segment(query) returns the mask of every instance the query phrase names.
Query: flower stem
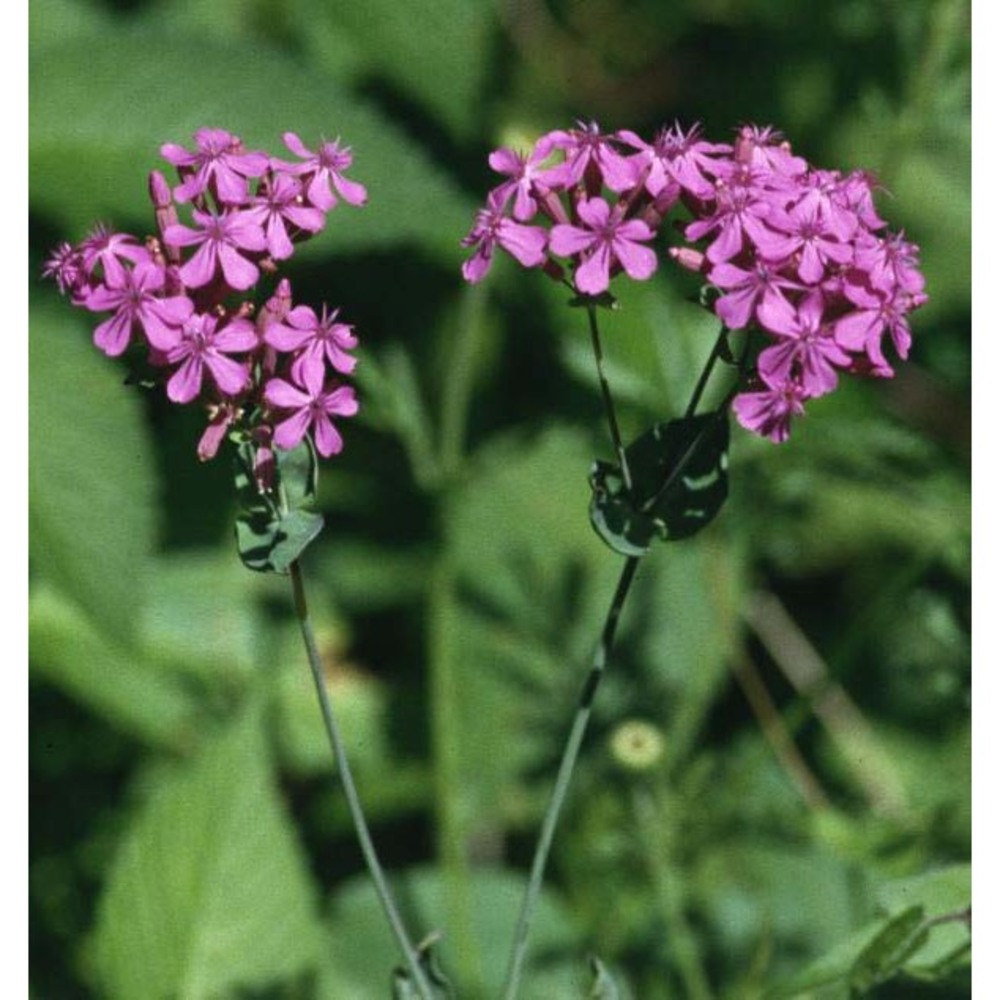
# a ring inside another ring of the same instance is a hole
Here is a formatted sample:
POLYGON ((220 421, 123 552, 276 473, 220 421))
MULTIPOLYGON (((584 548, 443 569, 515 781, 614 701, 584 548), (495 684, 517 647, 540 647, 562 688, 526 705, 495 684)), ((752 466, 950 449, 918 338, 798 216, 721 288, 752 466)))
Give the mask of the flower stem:
POLYGON ((556 827, 576 763, 591 713, 596 694, 605 670, 620 616, 639 563, 639 557, 631 556, 626 559, 592 662, 591 667, 582 689, 569 737, 564 749, 552 795, 545 815, 516 929, 504 993, 505 1000, 512 1000, 516 997, 526 955, 531 923, 540 893, 547 861, 556 827))
POLYGON ((324 683, 322 664, 308 612, 303 579, 299 563, 296 559, 289 568, 293 591, 295 609, 305 646, 329 741, 360 845, 379 900, 401 951, 415 987, 422 1000, 434 1000, 434 993, 421 967, 416 950, 411 943, 397 908, 370 835, 348 762, 344 742, 324 683))
POLYGON ((686 418, 693 417, 710 376, 716 362, 721 356, 726 341, 728 329, 722 325, 708 360, 701 373, 685 413, 686 418))
MULTIPOLYGON (((628 556, 608 611, 591 667, 582 689, 570 732, 560 763, 555 785, 545 814, 516 928, 504 992, 504 1000, 515 1000, 523 970, 531 924, 540 894, 546 865, 555 831, 589 721, 594 701, 608 661, 619 619, 635 575, 640 556, 628 556)), ((595 305, 588 303, 587 308, 592 344, 610 433, 619 461, 626 490, 631 493, 632 483, 609 385, 605 376, 595 305)), ((685 411, 687 417, 693 416, 715 363, 722 356, 727 330, 722 328, 685 411)), ((684 469, 703 434, 699 435, 672 470, 664 489, 668 487, 684 469)), ((721 415, 735 391, 735 387, 715 411, 721 415)))
POLYGON ((586 308, 597 371, 609 429, 621 472, 626 493, 632 494, 632 481, 620 432, 613 400, 603 367, 603 354, 597 320, 597 307, 589 302, 586 308))

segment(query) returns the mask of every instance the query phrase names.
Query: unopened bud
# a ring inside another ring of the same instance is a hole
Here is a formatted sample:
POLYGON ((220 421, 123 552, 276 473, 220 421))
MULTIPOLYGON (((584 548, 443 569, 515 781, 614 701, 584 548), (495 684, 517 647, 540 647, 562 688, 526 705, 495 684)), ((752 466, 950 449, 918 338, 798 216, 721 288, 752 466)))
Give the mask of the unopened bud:
POLYGON ((703 273, 706 269, 706 259, 703 253, 692 248, 686 247, 671 247, 668 252, 672 259, 682 267, 694 273, 703 273))

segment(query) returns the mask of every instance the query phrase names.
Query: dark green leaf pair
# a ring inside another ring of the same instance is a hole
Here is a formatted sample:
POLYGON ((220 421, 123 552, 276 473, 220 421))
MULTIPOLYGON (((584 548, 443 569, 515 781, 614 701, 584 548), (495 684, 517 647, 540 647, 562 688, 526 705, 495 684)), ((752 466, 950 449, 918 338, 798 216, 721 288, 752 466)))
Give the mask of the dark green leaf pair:
POLYGON ((654 538, 673 541, 690 537, 709 524, 719 511, 728 494, 727 476, 729 429, 725 412, 721 411, 655 424, 625 449, 625 457, 632 480, 632 489, 627 491, 621 470, 618 466, 600 461, 594 463, 590 478, 593 493, 590 508, 591 523, 604 541, 618 553, 628 556, 641 556, 646 552, 654 538))
POLYGON ((265 493, 257 488, 254 471, 254 447, 248 441, 240 445, 236 462, 235 481, 241 508, 235 524, 239 554, 245 566, 254 571, 287 574, 290 566, 319 534, 324 524, 322 515, 308 509, 315 500, 318 473, 316 455, 308 438, 293 451, 276 450, 275 480, 272 489, 265 493))

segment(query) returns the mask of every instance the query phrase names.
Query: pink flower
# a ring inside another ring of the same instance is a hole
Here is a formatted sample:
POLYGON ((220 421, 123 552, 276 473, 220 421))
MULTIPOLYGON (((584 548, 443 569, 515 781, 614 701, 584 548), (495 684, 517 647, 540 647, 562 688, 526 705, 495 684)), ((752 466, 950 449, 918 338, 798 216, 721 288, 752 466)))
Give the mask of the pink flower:
POLYGON ((319 232, 325 226, 325 216, 321 210, 303 204, 301 185, 291 175, 279 173, 262 193, 253 199, 251 207, 244 212, 245 216, 263 228, 268 252, 274 260, 285 260, 293 254, 294 247, 287 228, 288 224, 298 230, 313 233, 319 232))
POLYGON ((210 284, 220 269, 226 282, 232 289, 243 291, 255 284, 259 275, 258 267, 241 254, 240 250, 257 252, 266 250, 267 242, 260 224, 247 212, 231 210, 220 216, 194 209, 192 214, 201 229, 193 229, 180 224, 168 226, 164 233, 164 241, 174 246, 198 246, 198 250, 180 269, 181 278, 188 287, 197 288, 210 284))
POLYGON ((50 255, 43 266, 42 275, 46 278, 51 278, 56 281, 60 293, 65 295, 66 291, 75 292, 77 288, 86 283, 86 274, 81 254, 78 248, 64 241, 50 255))
POLYGON ((127 264, 136 264, 150 259, 149 250, 138 244, 132 235, 110 232, 104 225, 98 224, 80 244, 79 249, 83 267, 89 277, 96 278, 98 264, 105 280, 121 280, 127 264))
POLYGON ((769 315, 769 330, 778 336, 778 342, 764 350, 758 358, 758 372, 769 387, 778 388, 794 380, 803 387, 805 397, 817 397, 833 390, 837 383, 837 368, 848 368, 851 358, 836 341, 830 328, 823 321, 824 300, 820 291, 811 292, 795 309, 786 303, 773 309, 769 315))
POLYGON ((237 317, 218 330, 219 318, 213 314, 194 314, 184 324, 179 342, 163 354, 166 364, 181 364, 167 383, 167 396, 176 403, 188 403, 200 394, 206 369, 220 392, 227 396, 234 396, 245 388, 249 380, 248 367, 226 355, 248 351, 257 347, 258 339, 253 324, 237 317))
POLYGON ((275 161, 281 168, 298 176, 309 175, 306 184, 306 195, 312 205, 325 212, 331 210, 337 203, 338 195, 351 205, 363 205, 367 199, 367 192, 364 186, 343 176, 343 172, 351 166, 353 159, 350 147, 341 148, 338 140, 322 143, 317 153, 310 151, 295 133, 288 132, 282 136, 288 149, 306 162, 291 164, 275 161))
POLYGON ((515 222, 503 214, 503 196, 495 190, 488 197, 487 207, 478 212, 473 228, 460 244, 465 247, 476 247, 475 254, 462 265, 462 273, 466 280, 474 283, 480 281, 489 271, 495 246, 500 246, 526 267, 540 266, 545 260, 546 233, 543 229, 515 222))
POLYGON ((169 350, 181 339, 181 325, 191 316, 194 307, 190 299, 185 296, 160 297, 165 283, 165 267, 151 262, 136 264, 134 270, 122 272, 119 278, 95 289, 88 298, 87 308, 96 311, 114 310, 114 315, 95 329, 94 343, 109 356, 118 356, 124 352, 137 325, 141 327, 149 343, 159 350, 169 350))
POLYGON ((623 220, 623 210, 619 205, 612 209, 603 198, 597 197, 579 203, 577 213, 586 228, 561 223, 553 227, 550 238, 550 251, 561 256, 581 256, 575 275, 575 286, 585 294, 596 295, 608 290, 612 268, 617 262, 631 278, 638 280, 649 278, 656 270, 657 260, 654 250, 640 244, 651 239, 656 235, 645 222, 637 219, 623 220))
POLYGON ((328 314, 325 305, 319 318, 309 306, 299 306, 290 310, 282 322, 272 322, 264 331, 264 341, 281 352, 303 351, 292 364, 291 373, 295 381, 304 382, 304 368, 309 367, 318 367, 322 376, 327 361, 337 372, 348 374, 354 370, 357 360, 345 352, 357 346, 357 340, 350 325, 337 322, 338 309, 328 314))
POLYGON ((653 144, 649 144, 631 131, 622 131, 618 135, 626 144, 640 151, 632 159, 639 169, 646 171, 645 187, 655 197, 672 183, 701 199, 712 198, 715 188, 714 182, 720 171, 721 154, 732 153, 732 146, 710 143, 701 138, 701 126, 695 125, 686 134, 678 123, 671 127, 662 129, 656 134, 653 144))
MULTIPOLYGON (((601 182, 614 192, 619 193, 635 186, 637 178, 635 168, 629 159, 615 149, 611 140, 619 137, 602 134, 598 124, 578 122, 578 129, 549 133, 545 138, 554 147, 565 151, 565 162, 545 171, 541 176, 541 181, 548 188, 565 189, 581 182, 591 167, 597 182, 601 182)), ((600 183, 595 183, 593 194, 599 193, 600 183)))
POLYGON ((780 289, 792 292, 803 289, 801 284, 782 275, 779 268, 762 260, 749 269, 743 269, 729 262, 715 265, 709 273, 709 281, 726 292, 715 303, 715 313, 728 328, 736 330, 746 327, 751 317, 755 316, 761 325, 770 328, 769 315, 788 304, 780 289))
POLYGON ((244 204, 248 198, 248 178, 260 177, 268 169, 269 159, 264 153, 243 151, 241 139, 222 129, 204 127, 195 133, 196 152, 191 152, 176 144, 168 143, 161 147, 161 155, 187 177, 174 193, 177 202, 187 202, 212 188, 221 203, 229 205, 244 204))
POLYGON ((489 157, 489 164, 493 170, 511 178, 494 189, 498 201, 505 207, 509 198, 513 195, 514 199, 513 217, 520 222, 526 222, 536 214, 538 209, 536 183, 544 172, 540 165, 551 155, 553 147, 551 136, 543 136, 536 144, 532 152, 526 155, 504 148, 492 152, 489 157))
POLYGON ((790 382, 779 387, 758 392, 742 393, 733 398, 732 408, 740 424, 745 428, 778 443, 784 442, 789 436, 791 420, 795 416, 800 416, 805 412, 802 403, 805 393, 801 386, 790 382))
POLYGON ((335 383, 325 384, 321 368, 309 366, 303 369, 303 387, 299 388, 279 378, 271 379, 266 385, 264 394, 266 402, 278 409, 292 411, 291 415, 277 425, 274 431, 274 444, 286 450, 294 449, 311 429, 318 451, 324 458, 339 453, 343 446, 343 441, 331 418, 335 416, 352 416, 359 410, 353 388, 335 383))

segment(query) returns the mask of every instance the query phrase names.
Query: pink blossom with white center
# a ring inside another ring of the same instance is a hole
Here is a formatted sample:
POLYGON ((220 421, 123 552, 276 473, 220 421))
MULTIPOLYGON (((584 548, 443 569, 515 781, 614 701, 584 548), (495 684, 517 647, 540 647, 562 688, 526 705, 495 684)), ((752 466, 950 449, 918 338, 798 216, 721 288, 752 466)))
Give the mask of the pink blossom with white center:
POLYGON ((278 350, 287 352, 302 351, 292 363, 291 374, 293 379, 304 384, 304 372, 307 367, 318 367, 322 376, 327 362, 338 372, 348 374, 354 371, 357 360, 346 352, 357 346, 357 340, 350 325, 337 321, 338 309, 328 313, 325 305, 319 318, 313 309, 307 306, 298 306, 289 311, 282 322, 274 322, 268 325, 264 333, 265 342, 278 350))
MULTIPOLYGON (((597 124, 579 122, 576 130, 550 132, 545 138, 553 147, 564 150, 566 161, 542 173, 540 180, 546 187, 556 190, 564 190, 584 180, 590 166, 593 170, 596 178, 614 192, 620 193, 634 187, 637 181, 635 166, 612 145, 612 141, 620 136, 602 134, 597 124)), ((592 194, 599 193, 598 184, 592 194)))
POLYGON ((804 414, 803 399, 806 391, 793 381, 776 388, 738 394, 733 401, 732 408, 740 424, 745 428, 776 443, 784 442, 789 436, 792 418, 804 414))
POLYGON ((194 138, 197 149, 194 153, 174 143, 163 144, 160 151, 163 158, 176 167, 186 179, 175 189, 174 196, 178 202, 187 202, 212 189, 221 203, 228 205, 239 205, 248 201, 248 178, 261 177, 269 167, 269 158, 263 153, 245 151, 239 138, 225 130, 216 128, 203 128, 196 132, 194 138))
POLYGON ((836 386, 838 378, 837 369, 848 368, 852 359, 835 340, 829 327, 824 321, 824 298, 821 292, 812 292, 794 309, 786 303, 773 309, 769 317, 768 330, 778 336, 778 342, 762 351, 758 359, 757 368, 761 377, 769 387, 776 389, 794 380, 801 386, 806 397, 817 397, 832 391, 836 386))
POLYGON ((478 212, 472 230, 461 242, 462 247, 475 247, 475 253, 462 265, 462 273, 466 280, 473 283, 480 281, 488 272, 492 263, 494 247, 498 245, 526 267, 537 267, 545 261, 547 237, 545 230, 513 221, 504 214, 502 197, 495 191, 488 196, 486 207, 478 212))
POLYGON ((305 183, 306 196, 312 205, 325 212, 331 210, 337 203, 337 195, 352 205, 363 205, 367 199, 367 191, 364 186, 343 176, 343 172, 352 165, 353 157, 349 147, 341 147, 338 140, 322 143, 317 153, 310 151, 296 133, 288 132, 282 136, 288 149, 305 162, 287 163, 275 160, 276 166, 298 176, 307 176, 305 183))
POLYGON ((180 276, 188 288, 198 288, 210 284, 220 269, 227 284, 234 290, 245 291, 255 284, 259 276, 259 268, 241 254, 240 250, 259 252, 267 250, 267 242, 261 224, 244 211, 231 210, 220 216, 195 209, 191 214, 201 229, 192 229, 181 224, 168 226, 163 235, 165 242, 173 246, 197 246, 198 250, 180 269, 180 276))
POLYGON ((534 217, 538 210, 538 203, 536 199, 536 184, 545 171, 541 166, 551 155, 554 147, 550 136, 543 136, 538 141, 530 154, 523 154, 507 148, 498 149, 491 153, 488 162, 493 170, 511 178, 494 189, 498 201, 505 207, 510 197, 514 197, 513 217, 523 223, 534 217))
POLYGON ((286 225, 311 233, 319 232, 325 226, 325 215, 321 210, 304 204, 300 182, 288 174, 278 173, 264 191, 254 198, 244 214, 263 228, 268 252, 274 260, 285 260, 293 254, 294 246, 286 225))
POLYGON ((325 384, 322 370, 316 367, 306 367, 303 371, 303 384, 301 388, 279 378, 271 379, 265 387, 264 396, 268 404, 280 410, 293 411, 286 419, 276 425, 273 439, 275 445, 286 450, 294 449, 311 429, 318 453, 324 457, 340 453, 344 443, 331 418, 337 416, 353 416, 359 408, 353 388, 335 383, 325 384))
POLYGON ((653 230, 644 222, 638 219, 624 220, 621 205, 612 209, 603 198, 596 197, 580 203, 576 208, 583 227, 560 223, 552 228, 549 243, 551 252, 560 256, 579 257, 574 279, 576 286, 584 294, 597 295, 608 289, 612 267, 618 263, 632 279, 645 280, 653 274, 657 265, 656 255, 653 249, 640 245, 656 236, 653 230))
POLYGON ((258 344, 257 334, 252 322, 237 317, 218 329, 219 317, 213 314, 194 314, 184 323, 179 343, 163 353, 163 363, 181 365, 167 382, 167 396, 176 403, 188 403, 200 394, 206 370, 220 393, 225 396, 235 396, 245 388, 250 380, 247 366, 227 355, 253 350, 258 344))
POLYGON ((181 326, 192 314, 194 307, 188 296, 162 296, 167 275, 163 265, 151 262, 142 262, 130 271, 124 271, 120 279, 98 287, 89 296, 87 307, 93 311, 114 311, 114 315, 96 328, 93 341, 108 356, 118 356, 125 351, 137 326, 141 328, 150 344, 161 350, 167 350, 176 345, 181 336, 181 326))

